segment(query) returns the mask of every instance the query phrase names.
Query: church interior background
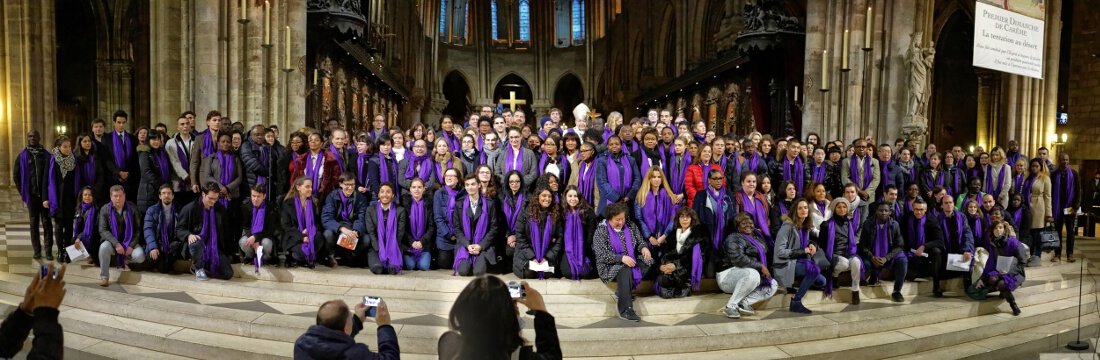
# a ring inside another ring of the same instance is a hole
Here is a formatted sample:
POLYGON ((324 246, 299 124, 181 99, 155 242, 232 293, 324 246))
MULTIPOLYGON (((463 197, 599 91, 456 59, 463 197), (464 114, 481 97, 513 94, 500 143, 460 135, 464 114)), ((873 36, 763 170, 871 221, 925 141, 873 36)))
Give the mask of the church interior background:
MULTIPOLYGON (((810 133, 847 142, 867 135, 889 145, 899 138, 926 144, 990 147, 1016 139, 1027 154, 1040 147, 1071 153, 1072 166, 1090 179, 1100 168, 1100 19, 1100 2, 1089 0, 1005 0, 1041 3, 1045 14, 1042 79, 973 67, 975 4, 977 0, 3 0, 0 7, 0 200, 0 225, 25 220, 25 208, 12 184, 12 168, 30 130, 41 131, 43 144, 52 144, 58 136, 90 132, 92 120, 109 118, 117 109, 129 113, 128 130, 165 123, 173 133, 178 115, 189 110, 199 114, 196 130, 204 130, 203 115, 214 109, 235 123, 278 125, 283 143, 290 132, 304 127, 323 129, 332 118, 348 129, 367 130, 376 115, 406 130, 419 123, 436 127, 444 114, 462 120, 486 106, 519 101, 531 126, 557 107, 567 127, 573 124, 573 109, 583 102, 602 118, 617 110, 628 120, 659 108, 692 121, 703 121, 719 135, 759 133, 804 138, 810 133), (1056 121, 1063 112, 1069 121, 1056 121)), ((225 319, 232 333, 239 323, 254 336, 276 339, 230 355, 242 358, 283 358, 265 345, 282 351, 302 329, 278 328, 278 321, 256 324, 271 316, 312 325, 316 304, 306 301, 289 305, 257 300, 237 307, 264 305, 273 310, 253 322, 225 319)), ((1078 296, 1076 267, 1047 270, 1042 286, 1064 287, 1030 295, 1036 307, 1056 295, 1057 322, 1071 318, 1068 296, 1078 296)), ((299 287, 346 295, 355 292, 357 278, 349 276, 332 280, 304 276, 299 287)), ((585 325, 559 322, 572 332, 562 337, 595 354, 615 348, 586 338, 585 325)), ((196 336, 192 350, 207 358, 225 358, 220 342, 196 336)), ((17 230, 0 230, 0 271, 9 271, 8 257, 18 251, 4 239, 17 230)), ((888 335, 864 349, 872 358, 899 349, 888 335)), ((758 340, 769 333, 748 326, 722 334, 758 340)), ((264 292, 214 287, 232 297, 264 292)), ((165 297, 180 297, 186 290, 144 290, 165 297)), ((639 338, 630 343, 639 348, 654 346, 651 338, 639 338)), ((990 338, 1015 332, 990 326, 990 338)), ((8 275, 0 274, 0 294, 9 289, 8 275)), ((435 346, 433 336, 407 348, 435 346)), ((286 299, 302 296, 264 288, 286 299)), ((398 288, 408 280, 379 280, 398 288)), ((683 341, 694 347, 705 334, 683 341)), ((818 316, 801 330, 817 329, 818 316)), ((708 351, 712 342, 688 350, 708 351)), ((195 296, 195 305, 215 297, 195 296)), ((282 281, 258 276, 247 281, 282 281)), ((1100 319, 1085 324, 1096 332, 1100 319)), ((944 336, 967 336, 962 330, 944 336)))

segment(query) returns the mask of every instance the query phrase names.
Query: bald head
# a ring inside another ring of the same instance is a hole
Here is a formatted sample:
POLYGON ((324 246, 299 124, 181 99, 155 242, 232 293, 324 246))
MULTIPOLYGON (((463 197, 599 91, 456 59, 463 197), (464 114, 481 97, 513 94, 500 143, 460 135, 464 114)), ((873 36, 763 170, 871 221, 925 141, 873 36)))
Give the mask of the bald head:
POLYGON ((28 146, 38 146, 40 141, 40 135, 38 131, 36 130, 32 130, 27 133, 26 137, 28 146))
POLYGON ((331 329, 341 331, 350 332, 349 321, 351 314, 347 304, 342 300, 331 300, 322 304, 319 309, 316 316, 316 324, 331 329))

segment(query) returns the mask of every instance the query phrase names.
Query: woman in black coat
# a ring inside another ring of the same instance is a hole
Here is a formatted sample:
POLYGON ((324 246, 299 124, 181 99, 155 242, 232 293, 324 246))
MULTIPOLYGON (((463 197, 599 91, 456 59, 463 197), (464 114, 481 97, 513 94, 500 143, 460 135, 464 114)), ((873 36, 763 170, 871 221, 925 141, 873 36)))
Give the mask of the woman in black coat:
POLYGON ((431 249, 434 244, 436 233, 432 200, 431 196, 426 196, 426 190, 424 181, 418 177, 411 181, 408 193, 402 195, 401 204, 409 216, 408 234, 404 237, 406 241, 404 256, 404 269, 425 271, 430 269, 431 263, 431 249))
POLYGON ((141 175, 139 181, 136 204, 138 213, 138 219, 143 219, 148 207, 155 205, 159 202, 159 188, 170 181, 171 165, 163 146, 164 142, 164 135, 158 132, 154 132, 149 135, 147 140, 149 145, 147 150, 137 152, 141 175))
POLYGON ((553 276, 553 272, 531 271, 530 262, 545 263, 550 266, 558 265, 562 250, 562 228, 558 225, 561 217, 553 192, 548 188, 543 187, 532 193, 532 197, 525 208, 518 216, 515 226, 516 245, 513 262, 513 273, 520 278, 544 278, 548 275, 553 276))
POLYGON ((562 240, 563 248, 559 268, 563 277, 575 280, 586 279, 594 276, 594 266, 592 262, 595 257, 592 245, 593 234, 597 223, 595 214, 590 204, 582 198, 576 185, 570 185, 565 188, 562 204, 562 217, 563 231, 562 240))
MULTIPOLYGON (((323 228, 321 221, 321 204, 312 195, 312 181, 307 176, 298 177, 285 198, 281 207, 282 241, 282 248, 288 252, 287 263, 289 267, 298 264, 313 268, 318 261, 325 259, 328 254, 325 241, 321 241, 323 228), (299 213, 299 207, 303 210, 299 213)), ((329 258, 329 267, 335 267, 335 259, 329 258)))
MULTIPOLYGON (((73 236, 73 227, 71 226, 77 206, 77 193, 75 167, 76 161, 73 151, 71 139, 63 136, 58 139, 58 146, 52 151, 47 176, 43 188, 48 189, 48 208, 51 216, 54 220, 55 233, 57 241, 58 255, 62 261, 67 262, 65 247, 72 244, 73 236)), ((47 251, 47 260, 52 260, 52 251, 47 251)))
POLYGON ((107 193, 107 186, 105 185, 106 173, 106 168, 102 162, 95 146, 95 140, 89 134, 83 134, 78 136, 75 143, 76 163, 74 170, 76 174, 75 181, 75 188, 80 189, 87 187, 91 188, 97 205, 103 205, 109 197, 107 193))
POLYGON ((378 200, 368 206, 365 217, 366 227, 365 240, 369 241, 371 245, 368 251, 368 262, 371 272, 375 274, 396 274, 400 272, 404 264, 404 254, 410 251, 407 239, 408 232, 407 222, 408 216, 405 209, 399 206, 394 196, 396 192, 395 185, 388 183, 382 183, 376 195, 378 200))
POLYGON ((693 209, 686 207, 680 207, 675 216, 673 229, 668 232, 666 236, 667 241, 661 245, 661 256, 657 280, 659 288, 659 294, 662 298, 687 297, 693 289, 698 290, 703 273, 704 259, 703 255, 706 250, 710 234, 705 226, 700 223, 699 218, 693 209))

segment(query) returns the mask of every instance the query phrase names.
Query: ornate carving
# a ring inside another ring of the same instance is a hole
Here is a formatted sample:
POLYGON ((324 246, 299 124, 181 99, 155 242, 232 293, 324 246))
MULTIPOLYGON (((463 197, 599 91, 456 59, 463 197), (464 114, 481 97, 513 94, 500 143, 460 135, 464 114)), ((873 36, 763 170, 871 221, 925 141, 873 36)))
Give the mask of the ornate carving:
POLYGON ((307 12, 311 17, 315 17, 319 25, 332 29, 341 34, 354 35, 352 36, 363 37, 364 32, 368 24, 366 18, 363 13, 360 0, 307 0, 307 12))
POLYGON ((744 4, 742 16, 744 24, 737 38, 737 44, 742 52, 748 52, 754 50, 764 50, 774 47, 783 43, 785 37, 792 35, 804 35, 804 27, 797 17, 787 15, 780 0, 760 0, 753 4, 744 4))
POLYGON ((908 62, 910 66, 909 98, 907 110, 907 115, 915 120, 925 119, 924 124, 927 124, 927 119, 928 101, 931 91, 931 73, 933 68, 935 52, 933 44, 926 48, 920 48, 920 41, 922 37, 922 32, 916 32, 911 35, 911 44, 908 55, 908 62))

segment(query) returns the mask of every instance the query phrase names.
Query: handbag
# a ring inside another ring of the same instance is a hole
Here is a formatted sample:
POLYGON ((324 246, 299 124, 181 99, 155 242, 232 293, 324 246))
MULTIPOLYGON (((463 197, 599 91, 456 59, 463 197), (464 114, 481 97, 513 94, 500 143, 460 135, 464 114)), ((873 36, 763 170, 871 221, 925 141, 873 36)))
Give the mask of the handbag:
POLYGON ((1039 236, 1040 244, 1042 250, 1055 250, 1061 248, 1061 240, 1059 234, 1055 232, 1052 226, 1048 225, 1039 232, 1039 236))

